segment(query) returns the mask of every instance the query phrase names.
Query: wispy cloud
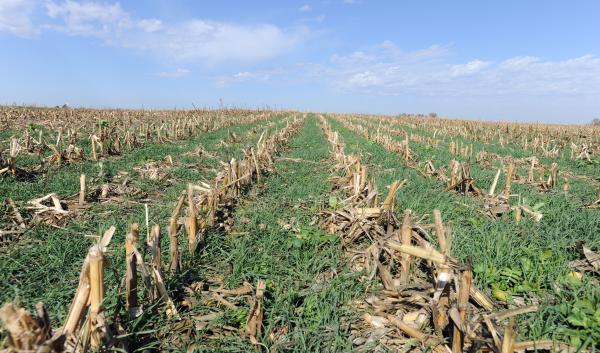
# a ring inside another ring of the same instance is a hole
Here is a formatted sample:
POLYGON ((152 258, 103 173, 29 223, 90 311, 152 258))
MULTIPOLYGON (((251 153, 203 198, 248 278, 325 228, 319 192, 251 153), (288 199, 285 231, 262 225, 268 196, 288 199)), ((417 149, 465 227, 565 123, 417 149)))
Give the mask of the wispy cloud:
POLYGON ((266 82, 271 80, 276 77, 280 79, 288 73, 288 69, 278 68, 271 69, 250 71, 242 71, 227 75, 222 75, 217 77, 215 81, 217 85, 222 87, 247 82, 266 82))
POLYGON ((8 32, 23 37, 33 37, 39 33, 38 29, 32 24, 32 16, 36 3, 34 0, 0 0, 0 32, 8 32))
POLYGON ((177 78, 187 76, 191 74, 191 70, 183 68, 179 68, 173 71, 165 71, 157 73, 157 76, 165 78, 177 78))
POLYGON ((450 76, 454 78, 464 76, 472 75, 476 74, 480 72, 486 68, 494 64, 492 62, 475 59, 464 64, 451 65, 451 69, 450 76))
POLYGON ((448 47, 433 46, 422 50, 412 51, 403 51, 393 43, 388 41, 368 50, 358 51, 343 55, 333 55, 327 64, 312 65, 310 75, 316 79, 325 80, 340 91, 354 91, 374 94, 399 95, 411 94, 427 96, 494 95, 558 95, 579 94, 583 95, 600 94, 600 58, 590 55, 555 61, 550 61, 535 57, 515 57, 496 62, 474 59, 464 63, 452 63, 452 54, 448 47))
POLYGON ((304 12, 308 12, 312 10, 312 7, 308 4, 306 4, 304 5, 299 8, 299 11, 304 12))
POLYGON ((253 25, 230 23, 200 19, 194 19, 179 23, 167 23, 155 18, 137 18, 123 9, 119 3, 79 2, 71 0, 65 0, 60 2, 50 1, 46 2, 46 14, 54 21, 43 28, 50 30, 61 31, 69 35, 97 38, 109 45, 150 52, 176 60, 211 64, 227 61, 255 61, 269 59, 283 54, 296 47, 307 35, 307 28, 284 29, 272 24, 257 24, 253 25))

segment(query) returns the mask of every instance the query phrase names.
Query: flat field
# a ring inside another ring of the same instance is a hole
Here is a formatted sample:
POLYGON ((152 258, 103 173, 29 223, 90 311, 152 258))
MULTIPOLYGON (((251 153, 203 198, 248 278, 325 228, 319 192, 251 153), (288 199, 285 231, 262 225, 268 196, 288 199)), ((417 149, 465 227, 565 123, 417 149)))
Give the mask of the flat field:
POLYGON ((416 351, 454 352, 591 351, 600 348, 600 127, 482 122, 411 116, 357 116, 256 110, 143 111, 54 108, 0 107, 0 294, 3 349, 8 353, 45 347, 50 352, 96 350, 209 352, 265 351, 274 352, 355 352, 416 351))

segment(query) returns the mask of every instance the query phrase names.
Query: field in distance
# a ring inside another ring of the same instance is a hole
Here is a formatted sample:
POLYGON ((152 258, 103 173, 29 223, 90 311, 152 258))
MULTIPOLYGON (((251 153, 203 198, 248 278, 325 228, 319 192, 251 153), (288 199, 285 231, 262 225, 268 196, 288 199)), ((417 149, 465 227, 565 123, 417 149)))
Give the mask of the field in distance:
POLYGON ((237 109, 160 111, 51 108, 0 106, 0 294, 1 352, 39 351, 52 352, 99 350, 216 352, 251 351, 287 352, 414 351, 457 352, 592 351, 600 347, 600 126, 528 124, 447 119, 418 115, 376 116, 237 109))

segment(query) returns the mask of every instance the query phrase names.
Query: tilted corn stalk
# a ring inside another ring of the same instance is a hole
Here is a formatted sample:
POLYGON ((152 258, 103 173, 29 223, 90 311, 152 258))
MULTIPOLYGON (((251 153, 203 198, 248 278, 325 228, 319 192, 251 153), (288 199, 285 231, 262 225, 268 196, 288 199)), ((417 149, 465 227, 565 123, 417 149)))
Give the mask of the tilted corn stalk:
MULTIPOLYGON (((410 210, 405 210, 401 221, 386 212, 394 209, 395 195, 400 183, 396 182, 390 188, 390 192, 381 206, 376 204, 376 191, 360 185, 370 185, 357 157, 349 158, 343 154, 343 144, 322 118, 321 123, 331 145, 334 157, 343 175, 334 179, 336 189, 347 196, 336 209, 323 211, 321 225, 325 229, 341 236, 354 268, 366 272, 364 280, 370 281, 377 276, 382 287, 377 286, 374 294, 355 307, 362 312, 363 321, 350 324, 353 342, 360 349, 377 350, 378 348, 404 351, 465 352, 480 352, 490 351, 513 352, 534 349, 571 352, 572 348, 559 342, 547 341, 517 342, 514 316, 538 311, 536 306, 530 306, 508 309, 493 301, 477 288, 473 281, 470 265, 460 262, 451 255, 452 233, 450 227, 443 224, 440 211, 434 210, 434 224, 420 224, 410 210), (432 229, 439 247, 433 244, 432 229), (368 207, 357 207, 366 201, 368 207), (358 188, 351 187, 359 182, 358 188)), ((510 194, 510 180, 503 190, 502 195, 510 194)), ((495 195, 495 185, 487 195, 495 195)))
MULTIPOLYGON (((181 224, 185 227, 188 240, 188 250, 193 254, 204 245, 204 235, 209 227, 227 228, 228 210, 237 204, 244 189, 261 180, 261 175, 272 169, 272 156, 301 126, 303 119, 294 119, 279 131, 269 136, 264 132, 255 148, 247 148, 241 161, 234 160, 224 164, 223 169, 210 184, 190 185, 180 195, 168 223, 170 258, 164 267, 160 247, 161 227, 155 224, 147 235, 142 248, 137 248, 140 241, 139 225, 133 224, 125 238, 124 254, 125 258, 124 292, 126 313, 124 317, 110 317, 103 307, 105 296, 104 268, 108 261, 107 248, 116 230, 112 226, 89 251, 83 263, 77 290, 63 326, 57 330, 51 330, 47 313, 42 305, 38 305, 38 313, 34 315, 12 303, 6 304, 0 311, 0 317, 7 335, 4 352, 40 351, 49 352, 84 352, 90 349, 109 349, 127 350, 127 341, 123 339, 123 328, 117 323, 123 320, 134 319, 145 311, 157 309, 175 320, 180 318, 179 310, 167 290, 165 284, 165 273, 172 276, 181 269, 181 259, 178 235, 181 224), (181 212, 187 200, 187 217, 180 218, 181 212)), ((265 288, 264 283, 259 283, 255 294, 256 298, 248 319, 246 333, 254 344, 262 326, 262 298, 265 288)), ((66 212, 55 195, 51 194, 33 202, 42 212, 66 212), (44 205, 48 200, 52 205, 44 205)), ((86 195, 83 186, 80 195, 86 195)), ((85 186, 85 177, 80 179, 85 186)))

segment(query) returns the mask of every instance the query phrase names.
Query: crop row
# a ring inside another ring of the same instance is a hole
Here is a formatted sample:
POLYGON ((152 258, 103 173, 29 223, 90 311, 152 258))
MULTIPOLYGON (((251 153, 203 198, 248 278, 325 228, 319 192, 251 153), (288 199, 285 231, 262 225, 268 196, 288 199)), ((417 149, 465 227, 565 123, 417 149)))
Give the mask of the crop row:
MULTIPOLYGON (((511 184, 510 200, 521 201, 507 206, 512 208, 521 205, 536 213, 543 214, 543 218, 536 222, 539 217, 531 213, 532 220, 519 219, 516 212, 510 217, 491 218, 485 215, 490 211, 484 208, 487 191, 481 197, 467 197, 464 192, 447 191, 448 182, 442 182, 436 177, 425 176, 420 170, 409 167, 414 161, 406 161, 402 143, 407 139, 392 140, 397 149, 388 150, 383 141, 375 142, 364 137, 362 132, 352 130, 344 118, 327 118, 331 124, 346 141, 347 148, 351 151, 359 151, 365 157, 373 172, 374 183, 381 189, 397 180, 407 180, 407 184, 397 192, 399 204, 427 217, 431 209, 439 208, 453 228, 454 236, 452 254, 462 261, 472 261, 474 278, 486 292, 509 305, 528 303, 540 305, 540 314, 529 315, 530 325, 522 328, 522 335, 531 339, 546 337, 583 342, 589 333, 596 332, 595 325, 588 325, 583 329, 575 329, 568 318, 579 315, 577 307, 586 303, 595 303, 600 297, 593 276, 584 276, 573 283, 570 262, 582 256, 575 244, 581 240, 592 247, 599 247, 596 230, 600 228, 600 216, 595 209, 583 209, 580 200, 561 190, 554 190, 542 193, 525 185, 511 184), (564 307, 554 304, 558 302, 565 303, 564 307)), ((439 167, 441 163, 448 165, 453 158, 446 149, 437 150, 409 141, 409 156, 420 158, 421 164, 431 159, 439 167)), ((478 181, 476 185, 492 185, 496 173, 478 169, 474 165, 471 176, 478 181)), ((506 178, 500 178, 498 185, 506 185, 506 178)), ((375 128, 369 134, 377 135, 375 128)), ((446 172, 447 180, 452 176, 446 172)))
MULTIPOLYGON (((139 226, 134 223, 125 239, 125 303, 126 313, 107 313, 103 308, 105 297, 104 267, 108 264, 107 250, 116 228, 111 227, 89 251, 83 263, 78 287, 64 324, 56 333, 52 332, 46 309, 38 305, 38 313, 33 315, 11 303, 5 305, 1 312, 8 334, 8 346, 18 350, 29 350, 44 347, 52 351, 76 351, 105 346, 126 347, 126 343, 121 338, 122 324, 141 315, 140 310, 165 310, 167 316, 178 316, 178 311, 165 286, 165 272, 161 259, 160 226, 155 225, 147 235, 144 246, 138 250, 139 226), (138 275, 145 286, 145 294, 138 293, 138 275), (155 302, 159 307, 152 308, 155 302)), ((260 181, 260 175, 270 168, 273 153, 297 130, 303 120, 294 120, 277 133, 267 136, 263 133, 255 148, 248 148, 239 162, 233 158, 211 182, 198 185, 189 185, 186 192, 182 193, 169 221, 169 257, 168 273, 174 275, 179 271, 180 263, 178 232, 182 222, 187 233, 188 250, 192 255, 204 246, 204 235, 208 227, 224 227, 229 211, 238 201, 242 191, 254 182, 260 181), (187 214, 183 223, 178 215, 187 199, 187 214)))
POLYGON ((397 131, 403 135, 408 134, 415 138, 426 139, 437 146, 442 143, 455 153, 464 154, 464 149, 470 148, 471 153, 476 148, 476 154, 482 153, 494 156, 501 156, 509 158, 530 158, 535 157, 542 163, 549 165, 557 162, 561 168, 572 172, 585 174, 589 178, 597 177, 597 171, 600 142, 598 128, 591 126, 554 126, 544 125, 538 128, 520 124, 507 124, 512 128, 502 127, 507 123, 500 123, 499 127, 491 123, 479 122, 464 122, 452 120, 438 120, 430 121, 430 119, 411 121, 400 119, 391 119, 387 117, 373 117, 367 119, 361 118, 354 119, 365 123, 397 131), (521 136, 521 142, 509 143, 510 139, 504 138, 505 134, 521 136), (462 122, 470 128, 460 128, 462 122), (458 129, 462 133, 453 133, 458 129))

